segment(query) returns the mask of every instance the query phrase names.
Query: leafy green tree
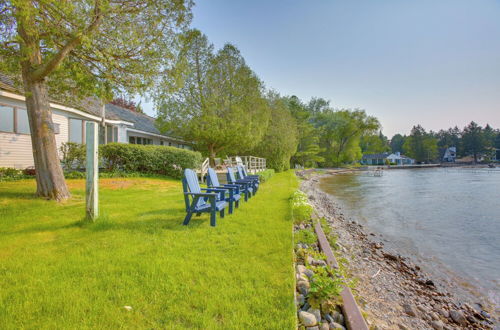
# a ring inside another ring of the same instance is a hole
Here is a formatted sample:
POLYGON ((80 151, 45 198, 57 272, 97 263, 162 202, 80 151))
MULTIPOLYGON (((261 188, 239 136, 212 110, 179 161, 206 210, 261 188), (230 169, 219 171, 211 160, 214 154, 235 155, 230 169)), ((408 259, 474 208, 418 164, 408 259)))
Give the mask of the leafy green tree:
POLYGON ((276 92, 269 92, 267 98, 268 107, 271 113, 270 125, 268 125, 267 130, 262 140, 253 153, 259 156, 266 158, 267 167, 272 168, 279 172, 290 169, 290 160, 297 150, 298 140, 298 135, 297 124, 295 119, 289 111, 287 99, 280 97, 276 92))
POLYGON ((374 153, 381 153, 386 152, 391 150, 391 146, 390 148, 387 137, 383 135, 381 131, 377 134, 366 134, 361 137, 360 146, 363 153, 373 154, 374 153))
POLYGON ((479 155, 484 151, 486 146, 487 146, 487 142, 485 138, 483 128, 473 121, 469 125, 464 128, 462 136, 462 139, 464 150, 467 154, 473 155, 475 164, 477 163, 479 155))
POLYGON ((298 144, 296 153, 292 158, 292 162, 299 164, 305 167, 314 167, 319 163, 324 161, 324 158, 319 155, 323 150, 319 147, 319 137, 318 132, 311 122, 312 118, 312 115, 308 108, 295 96, 288 97, 288 108, 295 119, 297 124, 298 136, 298 144))
POLYGON ((437 143, 440 148, 456 147, 457 149, 457 154, 460 154, 462 150, 461 141, 461 133, 460 129, 456 126, 454 128, 450 128, 447 130, 443 130, 443 129, 436 133, 435 136, 436 137, 438 141, 437 143))
POLYGON ((429 134, 419 125, 412 127, 411 134, 407 137, 405 142, 403 148, 406 154, 410 157, 415 159, 419 163, 427 161, 428 162, 438 157, 437 139, 433 137, 429 134))
POLYGON ((182 48, 177 57, 177 62, 173 69, 164 76, 159 86, 159 91, 154 95, 158 106, 159 124, 161 130, 169 131, 195 143, 197 149, 208 154, 212 165, 217 154, 244 153, 256 147, 266 132, 270 114, 262 94, 263 88, 262 83, 246 64, 238 49, 231 44, 227 44, 214 55, 212 46, 201 32, 194 30, 187 33, 182 40, 182 48))
POLYGON ((403 147, 406 137, 398 133, 393 136, 390 141, 390 146, 391 150, 393 153, 398 152, 403 152, 403 147))
POLYGON ((378 121, 375 117, 367 116, 365 110, 336 110, 327 109, 316 115, 315 121, 320 131, 320 141, 325 150, 323 154, 326 166, 339 166, 342 164, 352 162, 361 158, 360 138, 366 134, 374 133, 381 127, 378 121))
POLYGON ((25 93, 36 173, 37 195, 62 201, 70 196, 64 178, 57 150, 48 94, 56 95, 59 100, 66 95, 72 97, 96 96, 110 100, 114 91, 141 92, 151 85, 157 72, 167 65, 176 34, 190 22, 192 1, 188 0, 163 1, 151 0, 124 1, 104 0, 79 0, 71 1, 37 0, 30 1, 16 0, 0 0, 0 70, 12 76, 25 93))

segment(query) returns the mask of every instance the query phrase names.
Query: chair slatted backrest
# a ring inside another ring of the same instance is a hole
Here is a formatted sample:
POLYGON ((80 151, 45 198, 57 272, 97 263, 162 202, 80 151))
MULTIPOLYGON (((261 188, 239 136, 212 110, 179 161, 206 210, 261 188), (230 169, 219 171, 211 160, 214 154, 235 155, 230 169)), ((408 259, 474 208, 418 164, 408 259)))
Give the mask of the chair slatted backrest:
POLYGON ((217 174, 213 168, 208 168, 208 172, 207 183, 210 185, 208 186, 216 187, 220 186, 220 185, 217 174))
POLYGON ((227 167, 228 174, 230 183, 232 183, 236 182, 236 180, 233 169, 232 167, 227 167))
POLYGON ((242 168, 243 174, 246 176, 244 177, 248 176, 248 171, 247 173, 246 166, 244 165, 242 165, 242 168))
MULTIPOLYGON (((184 191, 186 192, 197 193, 201 193, 201 187, 200 187, 196 173, 191 169, 185 169, 184 174, 183 183, 184 191)), ((202 206, 206 204, 206 203, 205 199, 201 198, 198 201, 197 206, 202 206)), ((186 208, 188 209, 190 205, 189 200, 189 196, 185 195, 186 208)))
POLYGON ((244 179, 246 176, 243 171, 243 166, 241 165, 237 165, 237 171, 240 179, 244 179))

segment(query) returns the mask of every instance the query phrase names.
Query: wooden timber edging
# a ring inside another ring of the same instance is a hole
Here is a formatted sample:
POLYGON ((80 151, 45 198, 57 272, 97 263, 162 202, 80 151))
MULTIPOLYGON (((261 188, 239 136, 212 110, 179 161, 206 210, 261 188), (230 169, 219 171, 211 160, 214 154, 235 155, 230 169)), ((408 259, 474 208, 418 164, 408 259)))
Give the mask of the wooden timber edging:
MULTIPOLYGON (((343 301, 342 308, 348 329, 355 330, 368 330, 368 327, 349 287, 344 285, 344 289, 342 290, 341 295, 343 301)), ((338 264, 328 241, 320 223, 317 217, 313 217, 315 223, 314 227, 318 240, 320 248, 326 257, 327 264, 333 268, 338 268, 338 264)))

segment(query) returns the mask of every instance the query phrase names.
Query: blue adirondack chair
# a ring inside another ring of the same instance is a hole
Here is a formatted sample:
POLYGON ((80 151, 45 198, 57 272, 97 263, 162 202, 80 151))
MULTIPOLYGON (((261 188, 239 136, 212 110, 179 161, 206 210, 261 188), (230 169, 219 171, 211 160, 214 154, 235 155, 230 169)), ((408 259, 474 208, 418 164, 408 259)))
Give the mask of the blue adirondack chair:
POLYGON ((222 189, 227 190, 228 194, 225 194, 225 199, 229 204, 229 214, 232 214, 233 210, 233 202, 236 208, 240 207, 239 206, 239 201, 241 198, 240 189, 240 185, 224 184, 220 184, 216 173, 213 168, 208 168, 207 186, 211 188, 222 189))
POLYGON ((245 195, 245 201, 248 201, 248 198, 252 196, 253 192, 252 183, 251 181, 243 180, 237 180, 234 174, 234 171, 232 167, 228 167, 227 170, 227 180, 229 184, 235 184, 240 186, 240 191, 242 191, 245 195))
POLYGON ((246 166, 242 165, 240 165, 242 168, 243 173, 245 177, 252 178, 256 178, 260 183, 259 175, 249 175, 246 169, 246 166))
POLYGON ((257 175, 257 177, 253 176, 249 176, 244 173, 245 171, 244 166, 242 165, 237 165, 237 173, 238 177, 240 180, 244 180, 251 181, 252 183, 252 187, 254 191, 254 196, 257 192, 259 187, 259 180, 257 175))
POLYGON ((213 188, 202 188, 200 187, 196 173, 190 169, 185 169, 182 181, 187 215, 184 220, 183 225, 187 225, 190 221, 193 214, 199 215, 202 213, 210 213, 210 226, 216 226, 216 216, 219 211, 222 219, 224 216, 224 211, 227 206, 227 202, 225 200, 225 190, 213 188))

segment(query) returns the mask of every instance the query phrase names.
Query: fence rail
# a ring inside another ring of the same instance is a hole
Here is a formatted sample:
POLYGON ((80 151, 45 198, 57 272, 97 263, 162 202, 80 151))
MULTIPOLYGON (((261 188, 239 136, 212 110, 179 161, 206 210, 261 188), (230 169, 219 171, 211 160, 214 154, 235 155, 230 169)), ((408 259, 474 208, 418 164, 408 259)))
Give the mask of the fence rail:
MULTIPOLYGON (((239 165, 244 165, 248 172, 254 174, 262 171, 266 169, 266 159, 258 157, 250 156, 230 156, 223 160, 219 158, 215 158, 215 168, 217 172, 224 172, 227 167, 233 167, 239 165)), ((207 157, 203 162, 198 172, 200 176, 202 183, 210 165, 207 157)))

